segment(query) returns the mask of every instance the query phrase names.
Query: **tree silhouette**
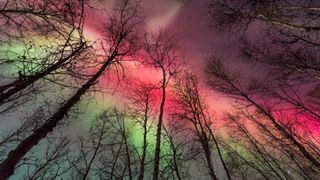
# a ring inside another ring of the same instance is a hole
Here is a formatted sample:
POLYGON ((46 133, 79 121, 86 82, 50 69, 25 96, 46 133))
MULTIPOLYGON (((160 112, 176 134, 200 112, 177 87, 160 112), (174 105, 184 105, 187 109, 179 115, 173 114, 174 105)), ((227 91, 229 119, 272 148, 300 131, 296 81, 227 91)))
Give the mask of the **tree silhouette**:
POLYGON ((22 104, 30 98, 29 96, 35 92, 33 85, 35 82, 53 73, 62 68, 66 69, 66 65, 76 60, 83 51, 87 48, 86 43, 83 37, 83 26, 85 15, 84 9, 86 5, 84 1, 73 2, 65 1, 60 1, 58 4, 53 1, 30 3, 26 1, 5 1, 2 6, 0 19, 4 22, 0 35, 2 47, 13 46, 21 43, 25 44, 25 50, 21 56, 15 57, 9 52, 3 56, 6 58, 1 59, 0 65, 5 68, 16 66, 18 74, 16 78, 3 83, 0 87, 0 104, 4 109, 3 111, 14 108, 17 105, 22 104), (32 40, 29 36, 39 37, 52 41, 52 45, 37 45, 36 40, 32 40), (41 49, 40 54, 35 56, 35 48, 41 49), (23 43, 28 39, 29 43, 23 43))
POLYGON ((148 161, 147 156, 149 144, 149 140, 148 136, 153 124, 153 119, 157 112, 155 107, 157 100, 155 95, 155 91, 159 88, 157 86, 151 83, 139 82, 135 83, 135 82, 129 85, 132 87, 132 92, 130 93, 128 98, 130 103, 128 106, 128 112, 132 118, 136 121, 138 125, 142 127, 143 131, 142 154, 141 152, 139 174, 137 179, 142 180, 145 178, 146 169, 147 161, 148 161))
MULTIPOLYGON (((299 165, 304 164, 318 172, 318 164, 319 162, 318 157, 319 149, 316 143, 307 136, 303 136, 296 131, 290 123, 295 123, 291 117, 282 117, 281 114, 276 111, 272 111, 272 105, 271 107, 260 101, 260 95, 256 91, 257 89, 252 90, 252 87, 245 84, 236 76, 229 73, 222 65, 221 60, 216 58, 210 61, 206 70, 209 78, 208 81, 209 86, 233 99, 236 99, 239 105, 252 108, 257 113, 252 117, 257 118, 254 122, 258 124, 262 134, 265 133, 269 136, 267 140, 272 140, 271 148, 275 146, 275 142, 280 144, 279 146, 285 149, 292 161, 297 161, 299 158, 299 165), (262 124, 260 123, 264 118, 270 124, 262 124)), ((248 115, 244 116, 248 118, 248 115)), ((248 136, 247 132, 245 136, 248 136)))
MULTIPOLYGON (((242 134, 238 136, 247 137, 242 139, 247 143, 242 146, 256 156, 263 166, 254 165, 265 178, 289 179, 299 177, 312 179, 319 170, 319 139, 316 132, 319 127, 319 109, 316 103, 319 99, 318 87, 319 79, 318 43, 319 25, 319 2, 307 1, 262 1, 246 0, 234 2, 227 0, 212 0, 210 8, 212 15, 213 23, 220 29, 228 29, 232 32, 240 30, 242 36, 238 42, 241 57, 250 67, 262 69, 257 73, 250 73, 255 78, 236 75, 227 71, 221 60, 213 60, 208 63, 207 74, 212 77, 208 84, 214 89, 234 99, 240 107, 237 111, 238 115, 232 114, 229 119, 242 134), (287 162, 285 167, 292 169, 289 174, 285 169, 282 162, 287 162), (265 172, 262 167, 270 169, 272 175, 265 172), (250 108, 249 113, 240 108, 250 108), (246 123, 252 124, 254 128, 249 128, 246 123), (281 159, 275 155, 283 154, 281 159), (254 134, 255 129, 260 137, 254 134), (259 34, 251 33, 259 30, 259 34), (262 145, 269 147, 262 149, 262 145), (278 153, 273 154, 273 150, 278 153)), ((253 166, 252 162, 248 161, 247 165, 253 166)))
POLYGON ((217 139, 213 132, 213 119, 209 112, 208 107, 205 102, 204 97, 200 93, 199 81, 197 77, 189 72, 185 72, 180 76, 176 80, 175 86, 176 97, 174 101, 176 105, 176 109, 170 114, 174 117, 172 118, 175 119, 186 126, 192 126, 184 129, 191 129, 192 133, 193 133, 196 140, 202 148, 200 152, 204 154, 208 170, 210 175, 212 179, 217 179, 212 160, 212 148, 215 147, 216 148, 223 165, 227 178, 231 179, 227 168, 224 162, 217 139))
POLYGON ((157 124, 156 142, 155 149, 154 165, 153 174, 153 180, 157 180, 159 175, 160 154, 161 138, 163 119, 165 107, 166 95, 166 90, 170 79, 178 69, 179 65, 178 64, 178 58, 176 54, 174 44, 169 36, 165 33, 161 32, 156 36, 151 37, 146 41, 145 49, 147 53, 150 60, 148 63, 150 66, 158 70, 160 70, 162 78, 161 81, 161 99, 159 111, 159 118, 157 124))
POLYGON ((109 41, 110 40, 114 40, 107 42, 110 44, 110 48, 106 52, 106 57, 102 64, 96 72, 78 89, 72 97, 68 100, 47 120, 45 124, 36 130, 19 144, 16 148, 9 153, 7 158, 1 163, 0 168, 0 176, 4 179, 10 176, 13 172, 14 168, 24 155, 42 139, 55 128, 57 124, 65 117, 67 112, 78 102, 79 102, 81 97, 96 83, 99 78, 107 69, 110 65, 116 61, 120 61, 120 58, 124 57, 124 56, 133 54, 137 49, 137 45, 136 28, 139 24, 139 21, 137 7, 135 3, 130 3, 126 0, 118 3, 115 9, 115 13, 110 19, 110 21, 105 30, 109 33, 107 37, 109 41))

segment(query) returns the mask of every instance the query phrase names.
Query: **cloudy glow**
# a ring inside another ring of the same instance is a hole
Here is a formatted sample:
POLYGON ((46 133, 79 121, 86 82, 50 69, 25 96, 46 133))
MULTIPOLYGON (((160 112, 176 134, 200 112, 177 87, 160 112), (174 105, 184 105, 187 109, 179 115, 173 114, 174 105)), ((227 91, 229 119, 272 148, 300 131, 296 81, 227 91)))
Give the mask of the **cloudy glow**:
POLYGON ((169 2, 171 3, 166 3, 162 4, 162 7, 157 7, 159 12, 158 12, 152 16, 148 19, 147 20, 147 30, 150 32, 156 32, 160 30, 166 29, 170 24, 176 17, 179 13, 181 8, 181 4, 180 6, 179 3, 175 2, 169 2))

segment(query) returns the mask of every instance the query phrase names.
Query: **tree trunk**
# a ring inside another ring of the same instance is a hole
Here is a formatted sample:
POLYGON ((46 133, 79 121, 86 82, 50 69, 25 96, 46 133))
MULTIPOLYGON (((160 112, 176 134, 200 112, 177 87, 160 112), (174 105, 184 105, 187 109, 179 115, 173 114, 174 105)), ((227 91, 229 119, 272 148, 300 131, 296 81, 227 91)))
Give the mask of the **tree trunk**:
POLYGON ((201 123, 200 118, 198 118, 199 125, 201 129, 201 131, 200 132, 195 121, 194 125, 196 130, 201 144, 204 152, 205 157, 209 171, 210 177, 211 175, 212 180, 217 180, 217 178, 215 174, 213 165, 211 159, 211 152, 209 144, 209 140, 206 133, 205 132, 204 128, 201 123))
POLYGON ((132 176, 131 163, 130 153, 129 149, 129 145, 127 139, 128 141, 127 137, 125 124, 123 119, 122 123, 123 129, 122 135, 124 139, 125 147, 126 154, 126 158, 128 165, 129 180, 132 180, 132 176))
POLYGON ((209 123, 208 125, 207 119, 206 119, 202 109, 201 110, 203 118, 204 116, 204 121, 205 125, 208 130, 210 134, 213 139, 213 141, 217 149, 218 154, 221 161, 224 169, 227 176, 228 180, 231 180, 231 177, 228 169, 223 158, 219 145, 216 138, 211 129, 209 123))
POLYGON ((159 169, 160 157, 161 139, 162 124, 163 118, 165 101, 166 91, 166 74, 165 70, 162 70, 163 75, 162 84, 162 97, 160 107, 159 117, 157 126, 156 143, 154 160, 154 164, 152 178, 154 180, 158 180, 159 169))
POLYGON ((146 156, 147 144, 147 129, 148 113, 148 99, 147 97, 146 104, 146 108, 144 116, 144 122, 143 129, 144 127, 143 142, 143 150, 141 160, 140 166, 140 170, 139 175, 137 179, 139 180, 143 180, 144 179, 145 163, 146 156))
POLYGON ((62 65, 70 59, 79 53, 84 47, 85 43, 81 42, 80 46, 68 56, 64 58, 59 60, 56 64, 54 64, 43 71, 38 73, 37 74, 25 77, 25 79, 19 79, 10 84, 4 85, 0 87, 0 105, 3 103, 12 96, 20 91, 24 89, 30 85, 34 83, 40 79, 48 75, 52 72, 56 70, 62 65))
MULTIPOLYGON (((177 158, 177 154, 176 149, 177 148, 173 147, 173 152, 174 166, 175 170, 178 180, 182 180, 181 179, 179 168, 177 158)), ((172 144, 172 146, 174 146, 173 142, 171 142, 172 144)))
POLYGON ((268 112, 262 107, 246 95, 244 95, 244 96, 248 102, 252 103, 255 107, 261 111, 263 115, 264 115, 271 120, 272 123, 282 135, 292 142, 300 151, 304 156, 307 159, 313 164, 317 167, 320 167, 320 162, 311 155, 302 144, 298 142, 292 134, 291 134, 277 122, 275 118, 268 112))
POLYGON ((211 130, 210 128, 210 133, 213 135, 211 135, 213 139, 215 145, 217 149, 218 154, 221 161, 224 169, 227 176, 228 180, 231 180, 231 177, 227 167, 223 158, 219 145, 215 137, 211 131, 211 130))
POLYGON ((37 145, 39 141, 45 137, 48 133, 52 132, 55 127, 57 126, 58 122, 62 120, 67 113, 76 103, 80 101, 81 96, 84 95, 91 86, 94 85, 97 80, 103 73, 110 64, 113 59, 115 58, 115 54, 114 54, 108 58, 108 59, 99 70, 96 74, 91 77, 62 107, 61 106, 58 110, 52 117, 47 120, 45 124, 36 130, 29 136, 25 139, 13 150, 9 153, 7 157, 0 165, 0 180, 4 180, 11 176, 14 172, 14 168, 30 149, 37 145))
MULTIPOLYGON (((207 143, 203 142, 203 146, 206 160, 208 165, 209 173, 212 179, 213 180, 217 180, 217 178, 214 171, 213 165, 211 159, 211 154, 210 149, 207 143)), ((206 140, 201 140, 204 141, 206 140)))

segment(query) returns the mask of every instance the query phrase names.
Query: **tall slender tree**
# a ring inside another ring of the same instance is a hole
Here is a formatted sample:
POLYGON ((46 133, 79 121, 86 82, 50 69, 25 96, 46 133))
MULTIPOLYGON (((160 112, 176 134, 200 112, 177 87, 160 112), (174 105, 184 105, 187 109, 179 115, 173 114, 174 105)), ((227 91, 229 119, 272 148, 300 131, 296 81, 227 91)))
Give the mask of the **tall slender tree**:
POLYGON ((157 101, 155 92, 159 89, 155 84, 142 82, 137 83, 132 83, 131 85, 133 90, 128 94, 130 94, 128 98, 130 103, 128 112, 137 123, 143 129, 142 132, 143 139, 141 151, 139 174, 137 180, 141 180, 145 179, 146 169, 148 158, 148 150, 150 138, 149 132, 152 127, 154 118, 157 112, 155 106, 157 101))
POLYGON ((175 112, 171 113, 174 121, 175 117, 177 121, 181 121, 187 126, 191 126, 192 132, 193 132, 197 142, 201 145, 205 158, 210 175, 212 179, 217 179, 216 173, 214 169, 212 155, 212 148, 215 147, 217 151, 228 179, 231 179, 228 169, 226 165, 222 156, 221 150, 216 136, 213 132, 212 126, 213 122, 212 123, 213 119, 209 112, 208 108, 203 97, 200 93, 199 80, 196 76, 186 72, 177 79, 175 85, 174 84, 176 95, 177 96, 174 100, 176 107, 175 112))
POLYGON ((130 55, 136 52, 138 45, 137 29, 141 20, 138 13, 137 4, 128 0, 124 0, 116 3, 115 14, 111 17, 109 22, 105 29, 107 33, 107 42, 110 48, 106 49, 106 57, 99 68, 75 93, 72 97, 68 100, 47 120, 45 124, 36 130, 19 144, 15 149, 10 152, 5 160, 0 165, 0 178, 5 179, 12 175, 16 165, 28 151, 36 145, 42 139, 55 128, 58 123, 63 119, 71 108, 79 102, 81 97, 92 87, 108 68, 112 64, 116 61, 120 62, 121 58, 125 57, 126 55, 130 55))
POLYGON ((178 55, 177 57, 175 46, 170 37, 165 33, 161 32, 156 36, 150 37, 146 42, 145 49, 149 57, 148 64, 155 69, 160 71, 162 77, 160 86, 161 88, 161 98, 159 110, 159 116, 157 124, 156 137, 155 153, 154 160, 152 180, 157 180, 159 176, 160 155, 161 147, 161 140, 162 128, 164 116, 166 97, 166 91, 171 78, 177 70, 178 66, 179 66, 178 61, 178 55))

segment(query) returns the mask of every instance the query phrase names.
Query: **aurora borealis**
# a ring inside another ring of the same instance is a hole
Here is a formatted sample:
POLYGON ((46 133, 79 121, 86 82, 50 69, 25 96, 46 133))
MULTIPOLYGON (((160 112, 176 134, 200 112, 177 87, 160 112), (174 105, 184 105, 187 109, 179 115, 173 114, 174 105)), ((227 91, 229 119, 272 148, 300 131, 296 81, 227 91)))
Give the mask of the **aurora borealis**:
POLYGON ((276 179, 282 180, 319 179, 320 168, 320 136, 319 79, 320 75, 318 45, 320 4, 309 0, 291 1, 219 0, 65 0, 57 2, 53 0, 0 0, 0 65, 0 180, 9 179, 151 179, 210 179, 217 180, 228 179, 276 179))

